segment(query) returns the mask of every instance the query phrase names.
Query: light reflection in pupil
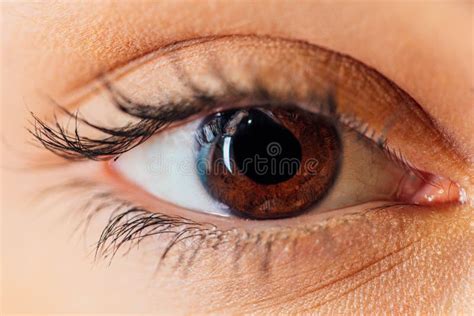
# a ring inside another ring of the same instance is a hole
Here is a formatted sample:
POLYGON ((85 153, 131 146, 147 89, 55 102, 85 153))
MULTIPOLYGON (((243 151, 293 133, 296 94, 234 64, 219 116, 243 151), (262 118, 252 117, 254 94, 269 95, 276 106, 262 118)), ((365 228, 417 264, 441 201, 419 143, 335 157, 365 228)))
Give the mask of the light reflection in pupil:
POLYGON ((223 157, 232 157, 238 169, 238 171, 257 183, 265 185, 275 184, 289 180, 298 172, 302 155, 300 143, 290 131, 280 124, 267 114, 260 110, 256 109, 252 109, 247 112, 248 114, 237 123, 233 136, 224 140, 228 142, 230 139, 230 146, 223 146, 223 151, 231 151, 229 152, 223 152, 223 157))

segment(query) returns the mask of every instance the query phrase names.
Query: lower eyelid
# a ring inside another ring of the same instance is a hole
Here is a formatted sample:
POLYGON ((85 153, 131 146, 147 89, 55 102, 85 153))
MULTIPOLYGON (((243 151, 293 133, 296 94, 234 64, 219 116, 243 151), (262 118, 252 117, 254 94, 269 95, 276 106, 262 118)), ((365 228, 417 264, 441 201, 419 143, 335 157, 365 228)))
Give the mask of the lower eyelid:
MULTIPOLYGON (((301 312, 313 312, 327 305, 336 300, 340 300, 345 296, 349 295, 365 284, 375 282, 393 269, 409 260, 413 254, 413 249, 418 240, 373 260, 359 265, 353 263, 354 267, 358 267, 351 270, 345 271, 339 275, 335 273, 331 275, 330 271, 326 271, 325 276, 314 283, 314 276, 321 267, 313 267, 312 269, 288 276, 286 277, 291 280, 304 278, 311 281, 306 283, 304 282, 299 283, 299 289, 286 295, 278 295, 271 298, 261 299, 257 301, 246 302, 246 307, 252 305, 252 309, 255 309, 255 305, 260 305, 259 308, 262 308, 261 303, 265 301, 283 301, 287 304, 296 301, 300 302, 308 297, 311 299, 311 304, 307 304, 305 309, 298 310, 301 312), (342 287, 346 289, 342 291, 337 290, 342 287)), ((270 307, 273 302, 270 304, 263 304, 263 306, 270 307)))
MULTIPOLYGON (((191 239, 178 244, 170 252, 158 271, 161 274, 173 274, 184 275, 195 284, 217 281, 225 284, 231 275, 233 282, 240 282, 252 278, 251 287, 262 288, 272 280, 292 280, 293 286, 280 288, 277 292, 269 292, 269 297, 258 301, 255 305, 264 308, 266 299, 271 301, 271 297, 303 298, 307 295, 318 298, 318 305, 329 303, 324 297, 330 293, 331 297, 342 293, 334 290, 341 287, 352 288, 372 281, 414 256, 414 251, 419 251, 420 240, 428 238, 427 232, 432 235, 437 231, 435 224, 426 212, 427 208, 397 205, 393 207, 329 219, 324 225, 310 229, 288 229, 282 232, 264 230, 261 234, 247 233, 235 229, 223 235, 219 241, 210 239, 196 250, 197 243, 191 239), (217 266, 210 275, 195 273, 199 271, 209 274, 209 266, 217 266), (190 274, 185 272, 192 266, 194 273, 190 274)), ((167 241, 149 237, 151 257, 156 259, 157 242, 161 244, 160 248, 166 247, 167 241)), ((148 251, 146 244, 142 244, 139 251, 148 251)), ((252 289, 243 286, 243 291, 252 289)), ((438 221, 443 220, 441 215, 438 221)))

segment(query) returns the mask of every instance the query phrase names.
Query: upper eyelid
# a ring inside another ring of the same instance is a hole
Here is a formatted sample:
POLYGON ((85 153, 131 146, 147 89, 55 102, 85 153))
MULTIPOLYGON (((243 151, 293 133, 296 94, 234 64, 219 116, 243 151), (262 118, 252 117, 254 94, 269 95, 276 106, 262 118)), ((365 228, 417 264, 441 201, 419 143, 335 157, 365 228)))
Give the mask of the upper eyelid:
POLYGON ((365 68, 369 72, 374 72, 380 75, 380 79, 385 80, 395 93, 407 98, 411 106, 419 107, 422 110, 424 118, 434 122, 434 119, 425 111, 421 105, 417 102, 397 85, 382 75, 375 69, 355 59, 348 55, 333 51, 324 47, 301 40, 290 39, 258 35, 232 35, 209 36, 182 40, 164 45, 152 51, 138 56, 122 64, 116 66, 93 78, 87 83, 73 90, 66 96, 59 100, 61 105, 67 109, 77 106, 89 98, 103 91, 104 83, 103 79, 113 74, 114 81, 120 79, 140 67, 155 60, 159 56, 175 52, 197 45, 205 43, 224 39, 241 38, 252 38, 256 40, 267 39, 278 41, 282 41, 315 47, 319 50, 327 52, 338 57, 348 60, 356 66, 365 68))
MULTIPOLYGON (((72 88, 68 93, 57 100, 63 106, 68 109, 75 107, 91 97, 99 93, 103 90, 103 78, 113 74, 115 81, 125 76, 129 73, 146 64, 153 61, 158 57, 208 42, 230 39, 238 39, 247 38, 257 40, 266 39, 310 46, 329 53, 336 56, 347 59, 355 63, 363 66, 372 71, 378 72, 377 70, 350 56, 327 48, 323 46, 296 39, 262 35, 247 34, 243 35, 239 34, 230 34, 226 35, 219 35, 199 37, 170 42, 159 47, 151 51, 143 53, 98 74, 77 87, 72 88)), ((398 88, 397 84, 392 83, 394 87, 398 88)), ((388 78, 381 76, 385 79, 388 78)))
MULTIPOLYGON (((368 71, 372 74, 377 73, 380 78, 386 82, 395 93, 405 99, 412 106, 420 106, 413 99, 395 84, 380 74, 374 69, 346 55, 323 48, 313 44, 302 41, 279 38, 275 38, 266 36, 246 35, 228 35, 224 36, 214 36, 182 41, 170 44, 162 47, 152 52, 131 60, 125 65, 109 72, 117 79, 125 76, 134 70, 146 64, 155 60, 160 56, 180 51, 198 45, 209 42, 217 42, 220 40, 246 39, 255 40, 260 40, 264 39, 270 41, 286 42, 288 45, 297 44, 306 46, 327 52, 346 60, 350 63, 362 69, 368 71)), ((467 159, 455 145, 452 141, 448 141, 443 133, 435 126, 434 121, 424 110, 420 118, 431 123, 431 129, 436 131, 436 138, 440 139, 444 145, 450 152, 454 154, 452 157, 453 165, 457 165, 458 170, 464 170, 463 164, 466 164, 467 159)), ((96 78, 93 82, 83 88, 86 93, 80 94, 81 101, 94 94, 100 93, 102 89, 100 84, 96 78)), ((420 113, 421 107, 415 113, 420 113)), ((68 102, 66 102, 66 109, 68 106, 68 102)))
POLYGON ((70 110, 85 102, 85 101, 98 94, 103 90, 102 79, 103 77, 120 69, 124 70, 122 74, 124 75, 147 62, 152 60, 161 54, 186 48, 196 44, 199 44, 221 38, 232 37, 237 37, 241 35, 221 35, 219 36, 209 36, 186 39, 170 42, 152 50, 138 55, 130 59, 113 66, 111 68, 101 72, 78 86, 71 88, 66 94, 61 96, 57 101, 65 108, 70 110))

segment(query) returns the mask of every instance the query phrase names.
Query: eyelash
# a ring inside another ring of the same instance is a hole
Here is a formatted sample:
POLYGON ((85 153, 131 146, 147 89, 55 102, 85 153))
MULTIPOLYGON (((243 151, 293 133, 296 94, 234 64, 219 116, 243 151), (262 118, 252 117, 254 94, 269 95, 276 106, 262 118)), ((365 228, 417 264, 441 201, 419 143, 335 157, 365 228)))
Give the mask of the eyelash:
MULTIPOLYGON (((114 104, 119 110, 139 120, 138 122, 118 128, 109 128, 94 124, 80 116, 78 112, 72 113, 57 103, 59 109, 72 120, 74 128, 73 132, 69 131, 68 127, 61 124, 56 117, 51 127, 32 112, 33 126, 29 130, 33 137, 46 149, 61 157, 71 161, 90 160, 99 161, 116 160, 124 153, 138 146, 154 135, 173 124, 183 121, 199 114, 218 109, 219 100, 192 86, 194 97, 190 107, 184 107, 179 104, 169 104, 157 106, 138 104, 132 101, 117 90, 104 79, 104 86, 111 96, 114 104), (105 138, 91 138, 80 135, 78 128, 81 123, 105 134, 105 138), (175 108, 185 108, 179 111, 175 108)), ((217 229, 213 224, 198 223, 181 217, 174 217, 147 210, 116 198, 112 192, 103 192, 87 199, 100 201, 87 217, 86 222, 90 221, 92 216, 104 208, 114 205, 111 217, 103 230, 96 247, 95 256, 112 260, 116 253, 128 242, 130 247, 140 244, 147 237, 168 235, 171 239, 160 257, 160 263, 172 248, 185 240, 195 243, 198 251, 204 243, 214 248, 218 246, 230 232, 217 229)), ((337 106, 329 94, 325 104, 317 103, 312 106, 319 113, 326 115, 337 125, 342 124, 359 133, 360 137, 366 137, 373 140, 377 146, 391 159, 404 168, 423 178, 423 173, 416 169, 405 159, 400 151, 389 148, 388 141, 383 135, 374 140, 375 134, 368 125, 355 117, 337 112, 337 106)), ((278 105, 286 102, 273 97, 264 87, 257 85, 252 93, 233 90, 233 95, 229 96, 235 103, 245 96, 255 101, 278 105)), ((255 244, 261 243, 262 237, 258 236, 253 238, 255 244)), ((382 209, 401 204, 397 203, 380 207, 382 209)), ((85 186, 89 188, 95 184, 89 183, 85 186)), ((91 206, 89 201, 84 208, 91 206)), ((266 238, 266 242, 270 242, 271 238, 266 238)))
MULTIPOLYGON (((53 123, 54 128, 31 112, 33 120, 33 127, 27 130, 46 149, 68 160, 104 160, 117 159, 122 154, 139 145, 171 124, 183 121, 200 113, 205 113, 219 108, 220 101, 215 97, 205 93, 194 86, 189 85, 193 92, 193 98, 191 106, 184 107, 180 104, 169 104, 156 106, 135 103, 116 89, 107 81, 103 79, 104 86, 109 93, 116 108, 132 117, 140 119, 137 123, 131 124, 118 128, 109 128, 94 124, 85 118, 80 117, 78 112, 72 113, 59 104, 55 104, 64 114, 72 119, 75 128, 73 133, 69 132, 67 127, 63 126, 56 117, 53 123), (107 135, 103 138, 90 138, 81 136, 77 128, 81 123, 107 135)), ((368 124, 351 115, 338 113, 336 104, 329 93, 325 104, 317 103, 310 106, 316 110, 315 112, 326 115, 337 125, 343 124, 359 133, 361 137, 366 137, 373 140, 379 148, 408 166, 408 164, 399 151, 393 151, 388 146, 388 141, 383 134, 374 140, 375 134, 374 130, 370 129, 368 124)), ((238 91, 233 88, 227 90, 232 91, 232 95, 228 95, 229 103, 237 103, 245 96, 252 100, 252 104, 261 103, 279 105, 286 101, 273 97, 265 87, 257 85, 252 93, 238 91)))
MULTIPOLYGON (((179 252, 179 257, 175 269, 181 268, 185 270, 191 266, 199 252, 210 249, 217 251, 222 247, 231 244, 235 258, 239 258, 244 254, 244 250, 261 253, 261 270, 265 273, 268 267, 270 252, 273 242, 284 240, 288 245, 292 245, 292 239, 298 237, 282 230, 269 232, 263 231, 251 233, 243 230, 231 229, 223 230, 210 223, 198 222, 182 217, 151 212, 128 201, 118 198, 115 193, 108 188, 88 180, 74 179, 47 188, 48 193, 58 194, 73 193, 76 197, 81 197, 82 204, 73 206, 80 212, 71 212, 75 214, 80 214, 80 219, 76 223, 75 233, 82 231, 83 237, 86 237, 91 221, 105 211, 110 214, 97 242, 95 243, 93 252, 95 260, 105 260, 110 264, 116 255, 122 250, 121 255, 125 255, 138 246, 146 239, 151 237, 164 238, 168 237, 166 245, 158 255, 157 268, 164 264, 172 249, 181 245, 185 244, 185 251, 179 252)), ((354 216, 362 219, 368 212, 385 211, 407 205, 402 203, 389 203, 379 206, 365 209, 361 212, 344 214, 343 218, 349 219, 354 216)), ((321 230, 326 231, 325 225, 333 218, 329 217, 325 220, 309 227, 302 228, 298 233, 307 235, 316 233, 321 230)), ((326 234, 326 238, 332 238, 326 234)), ((71 214, 69 209, 67 215, 71 214)))

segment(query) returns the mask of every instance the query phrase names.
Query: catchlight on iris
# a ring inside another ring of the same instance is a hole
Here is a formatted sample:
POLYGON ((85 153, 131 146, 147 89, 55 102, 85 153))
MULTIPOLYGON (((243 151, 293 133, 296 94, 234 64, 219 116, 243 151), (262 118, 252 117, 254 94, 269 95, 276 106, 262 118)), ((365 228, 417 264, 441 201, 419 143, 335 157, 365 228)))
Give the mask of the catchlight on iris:
POLYGON ((261 219, 283 217, 296 215, 321 199, 329 189, 336 175, 341 152, 341 147, 337 131, 330 121, 321 116, 301 110, 293 106, 273 109, 263 107, 227 110, 206 117, 199 127, 196 135, 197 145, 197 160, 198 172, 202 183, 206 190, 213 198, 227 206, 231 211, 242 216, 261 219))

